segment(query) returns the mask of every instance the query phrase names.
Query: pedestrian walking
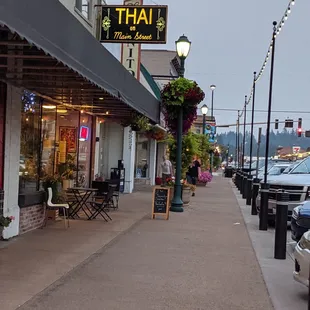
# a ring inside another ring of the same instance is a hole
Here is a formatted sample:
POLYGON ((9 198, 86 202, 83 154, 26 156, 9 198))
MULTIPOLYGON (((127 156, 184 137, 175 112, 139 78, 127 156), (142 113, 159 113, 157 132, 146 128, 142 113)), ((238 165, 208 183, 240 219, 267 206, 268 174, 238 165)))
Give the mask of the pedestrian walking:
POLYGON ((195 196, 195 193, 197 181, 198 176, 199 176, 201 164, 200 163, 196 158, 188 168, 188 170, 186 174, 187 182, 190 184, 194 185, 194 190, 192 194, 192 196, 195 196))
POLYGON ((163 156, 163 162, 161 163, 162 177, 162 184, 165 185, 167 184, 167 179, 170 179, 173 175, 173 170, 172 163, 168 160, 166 156, 163 156))

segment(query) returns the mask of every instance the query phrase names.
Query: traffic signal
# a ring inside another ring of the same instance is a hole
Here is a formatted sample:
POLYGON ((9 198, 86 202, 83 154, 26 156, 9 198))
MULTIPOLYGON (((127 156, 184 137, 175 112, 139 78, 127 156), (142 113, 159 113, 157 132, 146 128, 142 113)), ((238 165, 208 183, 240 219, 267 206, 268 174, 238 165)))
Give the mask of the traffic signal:
POLYGON ((275 119, 275 130, 278 130, 279 126, 279 119, 275 119))
POLYGON ((299 138, 300 136, 301 138, 302 132, 302 128, 298 128, 297 133, 299 138))
POLYGON ((298 127, 297 131, 298 137, 301 137, 302 133, 302 118, 299 118, 298 121, 298 127))

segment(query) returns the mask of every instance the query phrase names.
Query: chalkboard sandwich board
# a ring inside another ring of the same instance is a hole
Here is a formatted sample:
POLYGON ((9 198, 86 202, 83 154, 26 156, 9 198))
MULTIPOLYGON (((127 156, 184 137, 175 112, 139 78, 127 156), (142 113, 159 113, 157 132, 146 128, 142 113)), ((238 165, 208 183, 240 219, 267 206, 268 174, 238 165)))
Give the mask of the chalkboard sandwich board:
POLYGON ((152 209, 152 219, 154 219, 156 215, 165 216, 167 221, 169 218, 169 211, 170 193, 170 189, 171 188, 167 187, 156 186, 153 190, 152 209))

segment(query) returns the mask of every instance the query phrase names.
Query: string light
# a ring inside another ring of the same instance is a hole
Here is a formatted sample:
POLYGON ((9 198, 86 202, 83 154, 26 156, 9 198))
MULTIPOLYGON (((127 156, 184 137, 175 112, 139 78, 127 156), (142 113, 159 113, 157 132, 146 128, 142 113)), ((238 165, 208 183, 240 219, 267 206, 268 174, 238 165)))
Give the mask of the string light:
MULTIPOLYGON (((261 78, 269 60, 270 56, 273 46, 273 39, 277 37, 280 33, 288 17, 291 12, 291 6, 294 6, 296 0, 290 0, 286 10, 281 20, 276 29, 274 37, 271 41, 265 58, 262 66, 260 70, 259 70, 255 80, 254 83, 257 83, 260 79, 261 78)), ((253 86, 252 86, 250 95, 247 100, 246 105, 247 105, 251 102, 253 94, 254 88, 253 86)), ((241 117, 244 111, 245 107, 245 105, 239 116, 240 117, 241 117)))

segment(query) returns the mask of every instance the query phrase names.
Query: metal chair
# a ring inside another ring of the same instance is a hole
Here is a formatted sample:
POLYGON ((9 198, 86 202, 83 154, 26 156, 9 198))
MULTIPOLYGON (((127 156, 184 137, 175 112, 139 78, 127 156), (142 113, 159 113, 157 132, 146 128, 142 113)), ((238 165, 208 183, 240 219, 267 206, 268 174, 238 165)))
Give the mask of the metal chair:
POLYGON ((48 189, 48 193, 47 208, 53 210, 53 209, 57 209, 57 210, 61 209, 63 210, 64 218, 64 222, 65 228, 70 227, 69 220, 69 204, 66 203, 62 204, 56 204, 52 203, 52 199, 53 195, 52 189, 50 186, 48 189), (66 226, 66 220, 68 224, 66 226))

